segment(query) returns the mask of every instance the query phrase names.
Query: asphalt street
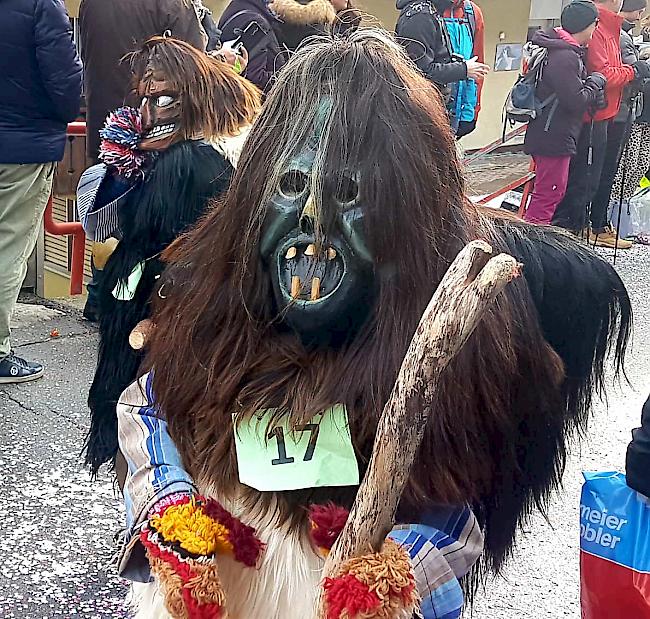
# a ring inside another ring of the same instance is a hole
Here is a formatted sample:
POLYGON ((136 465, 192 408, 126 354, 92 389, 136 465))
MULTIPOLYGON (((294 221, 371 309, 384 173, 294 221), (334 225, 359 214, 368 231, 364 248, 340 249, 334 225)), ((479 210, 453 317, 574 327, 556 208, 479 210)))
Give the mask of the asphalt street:
MULTIPOLYGON (((123 523, 123 511, 108 471, 94 482, 81 465, 80 453, 88 422, 85 399, 95 366, 97 333, 74 312, 21 303, 15 316, 14 343, 21 355, 46 363, 47 375, 40 381, 26 385, 0 387, 0 528, 0 617, 16 619, 65 618, 109 619, 130 616, 125 606, 126 586, 116 575, 110 561, 115 550, 114 537, 123 523)), ((650 249, 636 247, 619 255, 617 267, 628 285, 635 306, 635 335, 627 366, 630 384, 610 385, 607 404, 598 403, 586 441, 574 445, 562 489, 552 501, 547 519, 535 516, 522 533, 514 556, 503 575, 489 581, 465 616, 478 619, 579 618, 578 511, 582 470, 621 470, 631 429, 639 422, 641 406, 650 391, 650 355, 648 318, 650 314, 650 249)))
POLYGON ((123 521, 121 505, 108 472, 93 482, 81 464, 80 454, 88 423, 88 414, 85 401, 94 370, 98 337, 94 330, 77 316, 36 305, 20 305, 15 317, 14 344, 18 353, 45 364, 48 372, 42 380, 20 386, 0 387, 0 552, 3 556, 0 566, 0 617, 25 619, 66 618, 110 619, 129 616, 124 607, 126 588, 110 565, 114 547, 113 539, 123 521))

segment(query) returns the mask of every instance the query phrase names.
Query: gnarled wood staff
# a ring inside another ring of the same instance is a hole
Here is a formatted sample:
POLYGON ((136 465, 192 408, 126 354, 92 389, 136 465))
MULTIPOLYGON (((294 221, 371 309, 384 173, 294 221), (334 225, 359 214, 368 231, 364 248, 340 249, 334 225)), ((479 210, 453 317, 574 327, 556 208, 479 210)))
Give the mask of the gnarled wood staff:
MULTIPOLYGON (((390 398, 384 407, 378 426, 371 460, 346 524, 326 562, 323 574, 324 578, 336 577, 347 560, 372 552, 379 552, 394 524, 395 514, 428 421, 430 409, 427 404, 434 398, 441 374, 470 337, 488 307, 509 282, 521 274, 521 265, 511 256, 503 254, 493 257, 490 245, 482 241, 473 241, 462 250, 452 264, 436 290, 420 322, 404 360, 390 398)), ((318 617, 326 617, 326 601, 321 597, 318 617)))

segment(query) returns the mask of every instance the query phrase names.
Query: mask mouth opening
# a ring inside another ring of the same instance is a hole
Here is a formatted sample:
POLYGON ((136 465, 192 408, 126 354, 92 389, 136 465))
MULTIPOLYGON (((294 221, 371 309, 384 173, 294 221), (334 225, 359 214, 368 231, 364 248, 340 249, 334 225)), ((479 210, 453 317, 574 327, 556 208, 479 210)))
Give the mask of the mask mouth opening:
POLYGON ((150 130, 143 135, 143 140, 148 140, 165 138, 175 132, 177 126, 174 122, 169 124, 159 125, 155 126, 150 130))
POLYGON ((282 245, 277 254, 277 270, 279 287, 285 303, 297 303, 301 305, 314 305, 323 302, 333 295, 341 286, 346 270, 346 264, 343 251, 339 245, 328 242, 320 244, 313 239, 302 235, 298 239, 294 239, 282 245))

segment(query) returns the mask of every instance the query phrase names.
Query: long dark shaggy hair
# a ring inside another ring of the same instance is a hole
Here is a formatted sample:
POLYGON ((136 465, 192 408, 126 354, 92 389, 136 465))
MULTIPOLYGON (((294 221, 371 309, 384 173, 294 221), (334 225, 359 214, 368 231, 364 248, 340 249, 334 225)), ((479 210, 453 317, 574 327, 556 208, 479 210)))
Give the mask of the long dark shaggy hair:
MULTIPOLYGON (((296 425, 336 403, 347 405, 354 444, 363 471, 370 456, 378 419, 424 309, 450 263, 469 240, 483 237, 499 251, 509 251, 524 262, 525 277, 513 283, 494 305, 447 372, 433 402, 422 402, 433 412, 398 515, 401 521, 415 521, 434 503, 471 503, 485 528, 488 566, 498 569, 513 546, 517 526, 535 506, 543 507, 551 490, 559 484, 564 462, 567 433, 584 421, 594 387, 602 387, 604 360, 612 343, 617 363, 621 364, 630 328, 631 308, 624 286, 610 265, 557 230, 543 230, 481 214, 465 198, 463 178, 444 107, 437 90, 417 72, 400 48, 385 34, 362 30, 344 40, 325 40, 306 47, 284 68, 248 141, 229 195, 168 256, 169 298, 156 301, 154 333, 146 366, 154 369, 154 391, 188 471, 199 483, 215 486, 226 495, 239 491, 231 414, 247 417, 259 409, 276 407, 296 425), (339 347, 304 346, 297 336, 280 327, 268 273, 259 256, 261 229, 270 195, 276 193, 281 173, 300 146, 313 135, 315 118, 322 127, 310 188, 323 222, 332 221, 323 189, 341 180, 342 170, 357 170, 378 287, 377 301, 364 325, 339 347)), ((302 525, 307 504, 332 499, 350 505, 357 490, 320 489, 272 494, 243 490, 251 506, 266 510, 277 501, 278 519, 302 525)))

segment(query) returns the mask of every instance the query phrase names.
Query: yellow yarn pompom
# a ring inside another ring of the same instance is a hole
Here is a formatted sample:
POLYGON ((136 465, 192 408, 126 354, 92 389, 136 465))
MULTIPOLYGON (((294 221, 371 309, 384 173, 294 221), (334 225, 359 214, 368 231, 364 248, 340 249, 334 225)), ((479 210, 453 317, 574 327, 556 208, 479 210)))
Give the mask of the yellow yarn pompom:
POLYGON ((163 538, 167 543, 178 543, 182 549, 195 555, 208 556, 215 554, 229 554, 233 553, 233 547, 227 538, 229 532, 227 528, 204 514, 203 510, 193 502, 185 504, 172 506, 166 509, 162 515, 153 516, 150 520, 150 524, 163 538))

